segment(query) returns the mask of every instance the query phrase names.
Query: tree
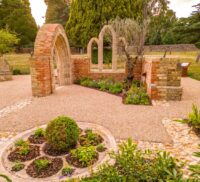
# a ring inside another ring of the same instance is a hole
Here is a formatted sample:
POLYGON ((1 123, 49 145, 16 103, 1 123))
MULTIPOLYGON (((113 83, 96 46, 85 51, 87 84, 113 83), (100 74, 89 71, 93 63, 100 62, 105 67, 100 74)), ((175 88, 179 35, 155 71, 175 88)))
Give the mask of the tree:
POLYGON ((46 2, 48 9, 47 7, 46 18, 46 23, 58 23, 63 25, 64 26, 65 26, 69 18, 70 8, 70 1, 68 0, 45 0, 45 4, 46 2))
POLYGON ((106 24, 111 20, 113 20, 117 17, 123 19, 128 18, 132 18, 141 24, 147 19, 147 16, 152 17, 155 13, 159 13, 162 9, 166 9, 168 1, 166 0, 137 0, 133 1, 127 0, 108 0, 110 1, 104 0, 90 0, 86 1, 82 0, 73 0, 71 3, 70 17, 67 23, 66 27, 66 31, 68 35, 70 40, 70 44, 77 47, 85 47, 88 42, 90 38, 98 35, 102 27, 106 24))
POLYGON ((2 55, 4 54, 12 51, 14 46, 19 42, 19 40, 16 35, 16 34, 8 32, 7 30, 0 29, 0 57, 4 56, 2 55))
POLYGON ((200 33, 199 35, 200 29, 200 3, 196 5, 195 4, 196 11, 195 11, 187 18, 180 18, 177 22, 172 30, 175 36, 175 42, 178 43, 187 43, 196 44, 197 46, 200 45, 200 33))
POLYGON ((20 41, 19 45, 22 46, 32 46, 33 43, 35 39, 37 31, 37 26, 35 21, 33 17, 32 17, 29 0, 2 0, 0 6, 0 28, 8 28, 13 32, 15 32, 20 39, 20 41))

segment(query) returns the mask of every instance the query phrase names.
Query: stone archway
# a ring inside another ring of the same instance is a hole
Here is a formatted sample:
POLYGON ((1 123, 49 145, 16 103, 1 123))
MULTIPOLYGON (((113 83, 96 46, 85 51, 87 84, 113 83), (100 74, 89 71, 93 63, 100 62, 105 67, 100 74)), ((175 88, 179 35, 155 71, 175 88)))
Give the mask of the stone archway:
POLYGON ((73 80, 72 75, 72 69, 71 54, 69 44, 64 30, 62 26, 58 24, 46 24, 40 29, 37 35, 35 43, 34 53, 31 59, 31 66, 32 86, 32 90, 33 96, 37 96, 39 97, 46 96, 52 94, 55 90, 55 85, 54 70, 53 61, 54 55, 57 61, 58 73, 59 85, 66 85, 71 84, 73 80))
POLYGON ((92 64, 92 46, 94 42, 97 44, 97 45, 99 49, 99 42, 98 38, 94 37, 92 38, 91 38, 87 46, 87 54, 91 61, 92 64))
POLYGON ((103 69, 103 41, 104 35, 106 30, 109 30, 111 32, 112 38, 112 70, 115 71, 117 70, 117 34, 111 25, 105 25, 101 31, 99 35, 99 41, 98 58, 99 63, 98 66, 100 71, 104 70, 103 69))

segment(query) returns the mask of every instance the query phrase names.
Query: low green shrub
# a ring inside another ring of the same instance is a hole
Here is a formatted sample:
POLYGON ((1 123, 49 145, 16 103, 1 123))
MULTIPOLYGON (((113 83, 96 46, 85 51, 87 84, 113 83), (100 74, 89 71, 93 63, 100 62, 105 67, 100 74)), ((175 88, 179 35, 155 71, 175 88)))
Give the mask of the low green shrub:
POLYGON ((22 170, 23 168, 24 170, 25 165, 19 162, 15 163, 16 164, 12 167, 12 171, 13 171, 17 172, 22 170))
POLYGON ((148 94, 147 95, 146 91, 144 87, 137 87, 133 85, 129 91, 127 93, 125 99, 125 104, 129 104, 142 105, 150 105, 150 100, 148 94))
POLYGON ((123 84, 119 82, 109 85, 109 87, 108 91, 113 94, 117 94, 122 92, 123 90, 123 84))
POLYGON ((72 159, 78 161, 82 167, 87 167, 93 164, 96 159, 98 158, 98 154, 95 149, 95 147, 91 146, 87 147, 79 147, 76 149, 70 151, 70 155, 72 159))
POLYGON ((34 161, 34 164, 38 171, 40 171, 48 168, 48 167, 51 163, 52 162, 47 159, 38 159, 34 161))
POLYGON ((79 141, 82 146, 95 146, 101 143, 103 140, 101 136, 95 133, 94 134, 92 130, 87 130, 85 135, 80 136, 80 137, 79 141))
POLYGON ((94 80, 90 78, 86 78, 88 77, 81 79, 80 81, 80 85, 93 88, 98 88, 98 83, 94 80))
POLYGON ((189 114, 188 119, 188 123, 192 125, 194 128, 199 129, 200 129, 200 111, 196 105, 193 105, 192 110, 193 111, 189 114))
POLYGON ((14 69, 13 71, 13 75, 21 75, 21 70, 17 69, 14 69))
POLYGON ((18 152, 21 156, 22 155, 26 156, 27 155, 30 153, 30 146, 28 145, 24 145, 17 148, 19 149, 18 152))
POLYGON ((38 128, 34 133, 34 136, 37 138, 46 136, 45 135, 45 130, 42 128, 38 128))
POLYGON ((88 178, 84 178, 80 181, 85 182, 127 182, 152 182, 156 182, 161 181, 159 182, 169 181, 178 182, 182 181, 182 173, 180 169, 182 167, 177 160, 169 155, 169 154, 165 152, 150 151, 150 150, 146 151, 142 151, 138 149, 136 144, 134 144, 129 138, 128 142, 123 143, 119 147, 119 153, 112 153, 111 156, 116 161, 114 165, 110 165, 106 163, 101 166, 98 172, 94 173, 88 178))
POLYGON ((26 145, 28 145, 28 142, 23 140, 24 139, 18 139, 20 140, 16 141, 15 145, 16 147, 20 147, 26 145))
POLYGON ((79 136, 79 129, 76 123, 73 119, 64 116, 60 116, 53 120, 49 123, 46 129, 45 135, 48 143, 55 149, 57 150, 64 151, 69 150, 75 146, 76 146, 79 136))
POLYGON ((104 144, 99 144, 96 148, 97 151, 100 152, 104 152, 106 149, 104 144))
POLYGON ((71 176, 74 171, 74 169, 70 167, 66 167, 62 169, 62 175, 65 176, 71 176))

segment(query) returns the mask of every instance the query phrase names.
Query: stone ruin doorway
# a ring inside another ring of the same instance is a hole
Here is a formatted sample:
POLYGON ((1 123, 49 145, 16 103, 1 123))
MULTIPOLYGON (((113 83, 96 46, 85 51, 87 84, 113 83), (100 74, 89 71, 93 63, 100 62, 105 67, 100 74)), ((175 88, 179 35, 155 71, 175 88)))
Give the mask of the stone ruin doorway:
POLYGON ((31 59, 31 68, 32 84, 32 88, 33 96, 37 96, 40 97, 49 95, 55 92, 56 84, 62 86, 72 84, 73 80, 72 75, 72 69, 71 54, 69 44, 64 30, 62 26, 57 24, 45 24, 40 30, 36 38, 35 44, 34 53, 31 59), (56 63, 56 70, 55 68, 56 63))

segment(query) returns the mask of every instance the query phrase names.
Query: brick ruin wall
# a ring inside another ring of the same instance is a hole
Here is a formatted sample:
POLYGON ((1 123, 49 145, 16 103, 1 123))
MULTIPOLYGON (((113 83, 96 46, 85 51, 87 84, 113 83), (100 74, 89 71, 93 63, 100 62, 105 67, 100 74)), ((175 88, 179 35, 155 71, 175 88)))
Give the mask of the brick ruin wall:
POLYGON ((145 80, 145 84, 147 88, 147 92, 151 99, 156 100, 181 100, 183 90, 181 86, 181 69, 178 63, 178 60, 172 59, 153 59, 151 60, 145 60, 144 64, 143 65, 143 75, 146 75, 146 78, 142 78, 145 80))

